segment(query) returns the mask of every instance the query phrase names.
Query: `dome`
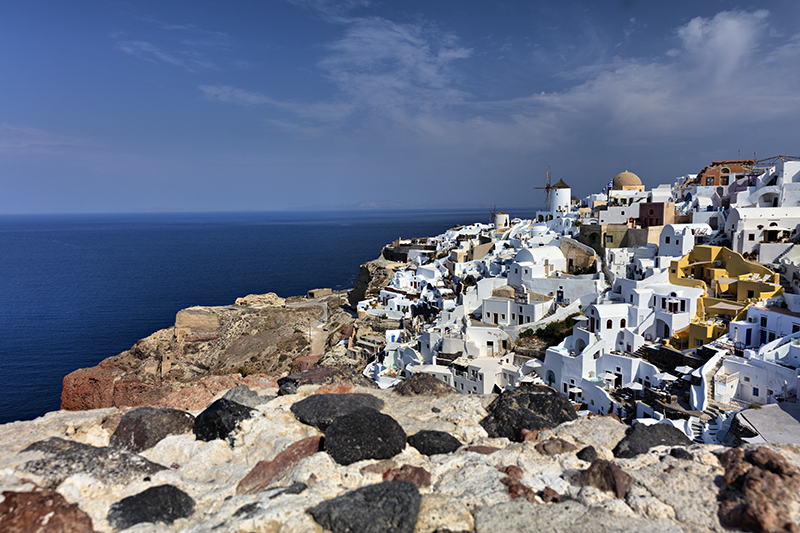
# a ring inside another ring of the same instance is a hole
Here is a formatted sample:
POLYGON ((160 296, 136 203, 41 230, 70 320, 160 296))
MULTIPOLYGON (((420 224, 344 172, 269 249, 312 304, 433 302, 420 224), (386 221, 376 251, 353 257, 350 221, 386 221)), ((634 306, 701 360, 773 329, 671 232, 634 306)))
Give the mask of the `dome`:
POLYGON ((533 255, 530 249, 526 248, 522 248, 516 255, 513 262, 519 263, 528 262, 532 263, 536 261, 535 260, 533 255))
POLYGON ((637 175, 626 170, 626 171, 620 173, 613 178, 612 185, 612 190, 623 190, 624 187, 638 187, 643 185, 640 179, 637 175))

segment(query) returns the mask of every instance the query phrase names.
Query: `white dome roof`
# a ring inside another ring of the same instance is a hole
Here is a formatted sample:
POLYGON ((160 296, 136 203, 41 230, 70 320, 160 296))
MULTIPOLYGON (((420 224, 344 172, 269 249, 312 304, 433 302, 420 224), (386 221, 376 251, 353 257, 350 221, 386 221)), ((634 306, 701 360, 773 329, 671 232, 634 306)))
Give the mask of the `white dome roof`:
POLYGON ((514 261, 517 263, 529 262, 532 263, 536 261, 530 249, 528 248, 522 248, 516 255, 514 261))

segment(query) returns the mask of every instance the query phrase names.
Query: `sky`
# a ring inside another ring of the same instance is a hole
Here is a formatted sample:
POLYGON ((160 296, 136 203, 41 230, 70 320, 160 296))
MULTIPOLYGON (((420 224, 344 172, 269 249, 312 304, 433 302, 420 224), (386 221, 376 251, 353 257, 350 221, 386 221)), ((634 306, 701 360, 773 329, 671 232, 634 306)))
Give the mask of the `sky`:
POLYGON ((613 176, 626 169, 639 175, 648 188, 700 170, 713 160, 800 154, 800 2, 789 0, 768 2, 591 0, 586 2, 486 0, 327 0, 72 2, 31 0, 0 5, 0 214, 245 211, 363 207, 532 207, 544 205, 542 190, 548 165, 554 182, 562 178, 578 197, 600 191, 613 176))

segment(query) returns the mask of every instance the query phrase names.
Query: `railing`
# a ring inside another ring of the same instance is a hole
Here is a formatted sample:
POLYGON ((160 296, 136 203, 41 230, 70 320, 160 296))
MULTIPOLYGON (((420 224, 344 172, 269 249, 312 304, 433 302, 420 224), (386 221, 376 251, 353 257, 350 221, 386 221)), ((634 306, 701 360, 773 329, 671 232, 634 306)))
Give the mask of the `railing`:
POLYGON ((715 376, 715 383, 726 384, 730 383, 739 379, 739 373, 737 372, 733 374, 724 374, 715 376))

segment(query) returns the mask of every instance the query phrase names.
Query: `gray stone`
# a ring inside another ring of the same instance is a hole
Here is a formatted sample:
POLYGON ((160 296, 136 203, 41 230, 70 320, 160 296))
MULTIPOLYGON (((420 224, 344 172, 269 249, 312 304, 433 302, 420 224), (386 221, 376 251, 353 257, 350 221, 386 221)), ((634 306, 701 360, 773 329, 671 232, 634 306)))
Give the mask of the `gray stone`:
POLYGON ((324 432, 333 420, 363 407, 369 407, 379 411, 384 405, 384 401, 369 394, 357 393, 351 394, 316 394, 305 398, 293 404, 290 409, 295 416, 300 422, 316 427, 324 432))
POLYGON ((254 408, 275 398, 275 396, 267 395, 260 396, 245 385, 239 385, 228 390, 223 396, 225 399, 239 403, 248 407, 254 408))
POLYGON ((150 407, 143 407, 129 412, 123 415, 116 429, 110 439, 109 446, 134 452, 139 452, 151 448, 164 438, 170 435, 176 435, 190 432, 194 425, 194 416, 187 412, 174 409, 157 409, 150 407))
POLYGON ((587 462, 591 462, 598 458, 597 452, 595 448, 591 445, 585 447, 578 452, 577 451, 576 457, 582 460, 587 462))
POLYGON ((658 424, 652 425, 636 424, 627 431, 626 436, 617 445, 613 451, 614 456, 620 458, 631 458, 642 453, 646 453, 649 449, 655 446, 687 446, 692 444, 692 441, 680 430, 670 424, 658 424))
POLYGON ((414 396, 418 395, 429 396, 440 396, 458 393, 455 389, 442 381, 429 374, 420 372, 412 375, 410 378, 404 380, 392 389, 395 393, 405 396, 414 396))
POLYGON ((111 505, 107 518, 109 523, 116 529, 125 529, 140 523, 162 523, 171 525, 176 519, 190 517, 194 513, 195 503, 191 497, 181 490, 171 485, 154 486, 140 493, 123 499, 111 505))
POLYGON ((323 502, 307 511, 317 523, 333 533, 413 533, 419 512, 421 498, 416 485, 407 481, 388 481, 379 484, 367 486, 347 493, 336 498, 323 502))
POLYGON ((588 508, 575 501, 569 501, 544 505, 531 503, 523 499, 518 499, 480 508, 476 512, 475 533, 527 533, 531 531, 546 531, 550 533, 629 533, 635 531, 657 531, 661 533, 682 533, 683 529, 668 519, 650 520, 630 514, 615 514, 599 508, 588 508))
POLYGON ((447 432, 431 430, 423 430, 407 438, 408 443, 419 451, 421 454, 429 456, 439 454, 445 454, 453 452, 459 449, 463 444, 447 432))
POLYGON ((127 483, 137 479, 141 480, 167 468, 150 461, 136 454, 110 447, 96 447, 55 437, 36 442, 25 448, 22 452, 38 451, 50 456, 44 458, 27 462, 20 469, 26 472, 42 476, 46 488, 54 489, 69 476, 81 473, 86 474, 104 482, 113 483, 127 483))
POLYGON ((220 398, 209 406, 197 416, 193 430, 198 440, 207 442, 216 439, 226 439, 232 433, 233 433, 240 422, 251 417, 254 411, 251 408, 224 398, 220 398))
POLYGON ((577 418, 574 408, 566 398, 548 387, 531 385, 504 392, 497 397, 487 408, 489 415, 480 422, 481 426, 485 429, 490 437, 505 437, 512 441, 521 441, 521 430, 540 430, 544 428, 554 428, 560 424, 577 418))
POLYGON ((406 434, 400 425, 391 417, 368 407, 362 407, 347 415, 335 419, 326 430, 324 442, 325 450, 337 463, 344 465, 367 459, 388 459, 399 453, 406 447, 406 434))

